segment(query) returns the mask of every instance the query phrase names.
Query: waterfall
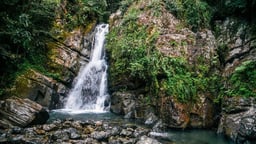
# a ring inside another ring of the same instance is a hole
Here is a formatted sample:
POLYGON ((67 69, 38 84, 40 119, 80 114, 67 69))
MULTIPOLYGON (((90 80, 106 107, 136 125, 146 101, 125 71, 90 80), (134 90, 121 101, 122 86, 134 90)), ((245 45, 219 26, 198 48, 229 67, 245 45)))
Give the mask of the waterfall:
POLYGON ((101 24, 96 27, 95 32, 93 47, 90 60, 88 64, 82 67, 81 68, 79 73, 77 77, 76 78, 76 82, 73 87, 68 96, 67 103, 66 101, 65 109, 74 110, 79 110, 91 112, 102 112, 107 111, 109 105, 107 101, 109 96, 107 92, 107 64, 105 60, 105 52, 104 48, 105 36, 108 32, 108 24, 101 24))

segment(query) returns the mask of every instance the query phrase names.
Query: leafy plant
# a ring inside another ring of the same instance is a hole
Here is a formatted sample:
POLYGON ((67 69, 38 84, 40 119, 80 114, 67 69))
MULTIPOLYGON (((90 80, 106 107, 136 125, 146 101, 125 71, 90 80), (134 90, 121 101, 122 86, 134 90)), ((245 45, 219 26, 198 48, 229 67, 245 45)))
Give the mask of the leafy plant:
POLYGON ((226 90, 226 94, 230 96, 238 96, 251 97, 251 96, 255 97, 256 95, 256 62, 254 61, 244 61, 240 66, 235 69, 234 73, 233 73, 228 81, 229 85, 230 85, 228 89, 226 90))
POLYGON ((168 0, 164 0, 165 3, 168 10, 170 10, 170 12, 176 15, 179 19, 183 20, 186 24, 192 28, 192 30, 196 31, 201 28, 208 27, 211 19, 212 13, 210 6, 205 2, 201 0, 174 0, 170 1, 168 0))

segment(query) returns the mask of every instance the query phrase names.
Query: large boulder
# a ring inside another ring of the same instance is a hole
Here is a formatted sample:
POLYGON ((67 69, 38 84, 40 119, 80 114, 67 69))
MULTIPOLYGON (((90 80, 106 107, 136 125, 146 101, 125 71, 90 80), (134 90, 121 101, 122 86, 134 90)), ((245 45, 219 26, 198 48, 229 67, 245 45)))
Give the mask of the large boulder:
POLYGON ((238 143, 246 143, 251 142, 256 140, 256 116, 255 118, 256 112, 256 108, 255 103, 256 105, 256 99, 254 98, 253 98, 231 97, 233 98, 226 98, 223 105, 223 110, 221 121, 218 130, 219 133, 223 133, 229 137, 233 139, 233 141, 237 142, 238 143))
POLYGON ((216 119, 215 116, 214 107, 214 103, 209 97, 201 96, 197 102, 188 103, 184 103, 180 102, 176 99, 173 97, 167 97, 163 99, 160 106, 163 112, 164 116, 164 121, 167 125, 168 127, 173 128, 202 128, 209 128, 213 126, 216 119))
POLYGON ((16 79, 15 84, 12 89, 11 92, 12 95, 22 98, 28 98, 33 101, 34 101, 43 106, 47 108, 53 108, 56 102, 58 102, 58 97, 57 93, 58 87, 56 87, 61 85, 61 84, 57 82, 57 81, 38 72, 34 70, 31 69, 27 71, 22 75, 21 75, 16 79))
POLYGON ((49 116, 48 112, 40 105, 28 99, 15 98, 11 98, 3 101, 0 101, 0 128, 8 128, 14 126, 24 127, 30 125, 39 124, 43 124, 48 120, 49 116))
POLYGON ((135 109, 135 95, 133 93, 127 92, 116 92, 111 95, 111 105, 110 109, 113 113, 125 115, 133 113, 135 109))

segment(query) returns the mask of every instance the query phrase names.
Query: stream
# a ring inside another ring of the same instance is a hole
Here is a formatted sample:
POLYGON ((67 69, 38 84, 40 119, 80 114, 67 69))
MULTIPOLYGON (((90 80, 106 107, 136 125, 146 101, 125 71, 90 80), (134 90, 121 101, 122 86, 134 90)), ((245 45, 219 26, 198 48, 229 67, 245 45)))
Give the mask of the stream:
MULTIPOLYGON (((226 138, 222 135, 218 134, 214 131, 210 130, 197 129, 189 130, 173 130, 169 129, 163 133, 159 133, 151 132, 151 137, 155 137, 161 142, 165 144, 234 144, 232 141, 226 138)), ((143 127, 149 127, 139 122, 138 121, 125 119, 120 116, 114 114, 110 112, 106 112, 98 113, 80 111, 72 112, 68 112, 65 110, 54 110, 50 112, 50 119, 48 120, 48 124, 57 119, 65 120, 66 119, 72 118, 73 120, 84 121, 92 120, 93 121, 105 121, 109 123, 114 125, 133 124, 143 127)))

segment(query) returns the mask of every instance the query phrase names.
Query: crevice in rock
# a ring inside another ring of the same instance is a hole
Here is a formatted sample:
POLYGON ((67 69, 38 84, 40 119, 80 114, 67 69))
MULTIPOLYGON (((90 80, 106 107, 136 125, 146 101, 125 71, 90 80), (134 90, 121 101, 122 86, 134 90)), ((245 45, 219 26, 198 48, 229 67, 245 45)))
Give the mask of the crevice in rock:
POLYGON ((247 55, 253 50, 256 48, 256 46, 251 46, 249 49, 249 50, 235 54, 233 56, 226 60, 225 65, 228 63, 232 63, 235 59, 237 59, 241 60, 242 59, 247 55))

